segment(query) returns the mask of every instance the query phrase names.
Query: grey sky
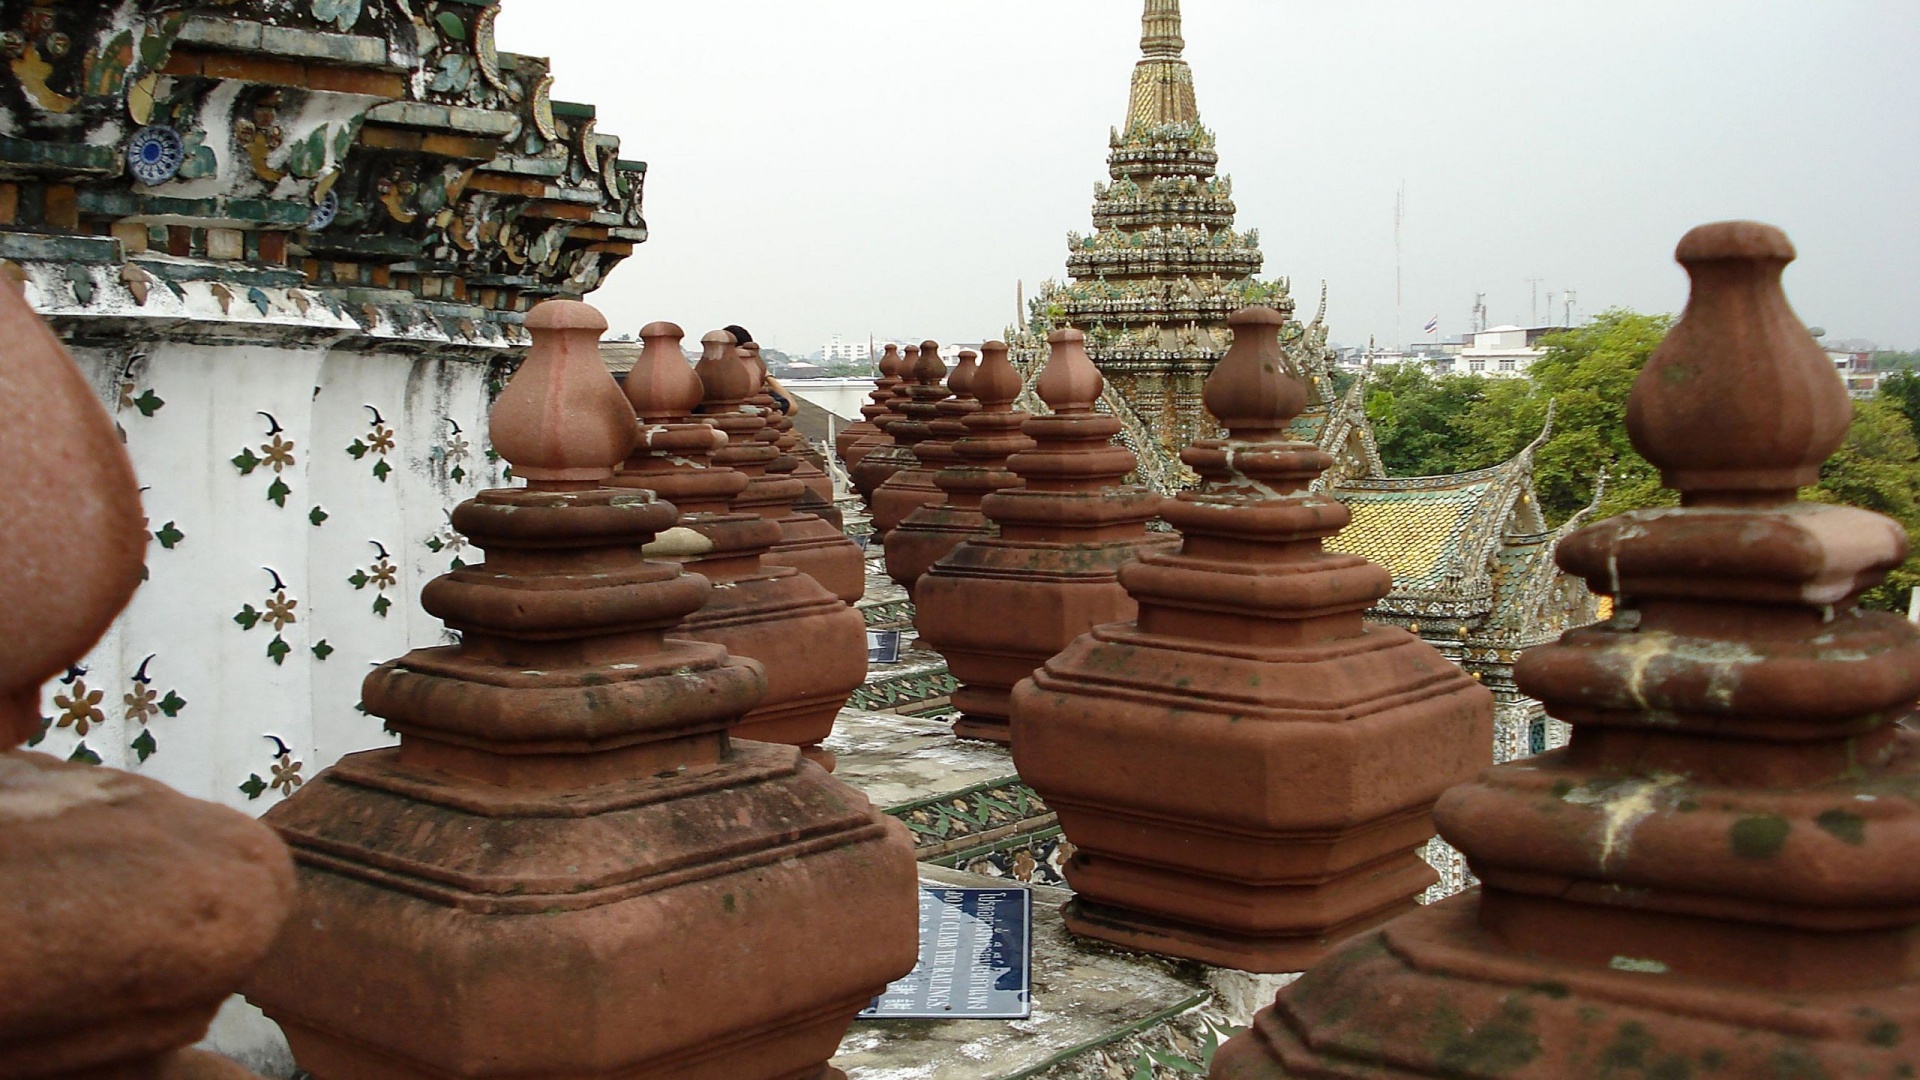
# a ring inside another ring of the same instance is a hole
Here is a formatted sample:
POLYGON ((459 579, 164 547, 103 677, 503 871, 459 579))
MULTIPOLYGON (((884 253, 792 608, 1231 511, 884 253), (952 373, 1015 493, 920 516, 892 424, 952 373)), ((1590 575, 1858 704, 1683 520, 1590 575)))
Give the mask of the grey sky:
MULTIPOLYGON (((1186 36, 1204 114, 1235 184, 1240 226, 1259 228, 1269 276, 1290 276, 1305 315, 1325 278, 1334 341, 1391 340, 1395 326, 1394 194, 1407 185, 1402 339, 1415 340, 1436 312, 1446 336, 1463 330, 1475 291, 1486 291, 1493 322, 1529 322, 1531 277, 1546 291, 1578 290, 1577 314, 1615 305, 1673 311, 1685 301, 1685 277, 1669 256, 1688 226, 1736 216, 1784 226, 1803 253, 1786 280, 1799 314, 1836 336, 1920 347, 1920 4, 1912 0, 1462 0, 1185 0, 1186 36)), ((1064 275, 1066 231, 1089 230, 1093 183, 1103 178, 1108 128, 1121 120, 1139 33, 1140 0, 506 0, 497 35, 503 50, 553 57, 557 97, 599 105, 599 130, 623 137, 625 156, 651 162, 647 207, 653 237, 594 297, 620 333, 664 317, 699 333, 738 320, 783 350, 810 352, 831 333, 971 340, 998 335, 1014 316, 1016 283, 1064 275)))

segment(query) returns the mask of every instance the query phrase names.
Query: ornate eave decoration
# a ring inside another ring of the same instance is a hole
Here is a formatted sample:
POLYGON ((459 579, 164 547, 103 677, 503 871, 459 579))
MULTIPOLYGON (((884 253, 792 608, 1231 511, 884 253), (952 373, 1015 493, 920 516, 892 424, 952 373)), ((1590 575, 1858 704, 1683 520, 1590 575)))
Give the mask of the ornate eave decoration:
POLYGON ((354 0, 206 0, 196 3, 138 0, 122 5, 33 5, 3 37, 18 89, 0 96, 0 256, 20 265, 36 307, 68 334, 115 334, 155 317, 175 322, 183 339, 326 340, 412 349, 490 352, 524 343, 522 313, 542 298, 584 296, 647 235, 641 209, 646 165, 620 158, 618 140, 596 132, 592 107, 552 102, 546 62, 499 52, 493 40, 497 1, 450 0, 390 6, 354 0))

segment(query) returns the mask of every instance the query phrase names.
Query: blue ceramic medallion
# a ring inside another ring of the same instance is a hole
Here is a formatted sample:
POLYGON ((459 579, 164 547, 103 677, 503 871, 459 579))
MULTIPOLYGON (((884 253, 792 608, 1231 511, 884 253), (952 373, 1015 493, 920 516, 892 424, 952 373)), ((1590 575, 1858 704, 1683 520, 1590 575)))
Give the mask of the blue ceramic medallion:
POLYGON ((338 194, 330 190, 313 208, 306 226, 307 231, 322 231, 332 224, 339 214, 340 202, 338 194))
POLYGON ((152 186, 166 183, 177 175, 185 159, 184 141, 176 130, 162 125, 151 125, 137 130, 130 140, 127 149, 128 168, 133 178, 142 184, 152 186))

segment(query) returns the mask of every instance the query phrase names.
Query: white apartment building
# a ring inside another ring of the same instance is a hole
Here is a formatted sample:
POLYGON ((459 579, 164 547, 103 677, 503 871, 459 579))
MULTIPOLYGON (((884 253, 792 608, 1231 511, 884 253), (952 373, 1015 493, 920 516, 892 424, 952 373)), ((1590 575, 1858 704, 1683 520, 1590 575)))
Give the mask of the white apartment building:
POLYGON ((1496 378, 1523 377, 1533 363, 1546 354, 1537 344, 1545 336, 1566 331, 1564 327, 1524 328, 1512 325, 1503 325, 1476 332, 1457 355, 1431 358, 1435 372, 1441 374, 1473 374, 1496 378))
POLYGON ((837 335, 831 338, 821 349, 822 365, 832 365, 838 363, 866 363, 872 359, 874 344, 870 339, 863 339, 848 341, 837 335))

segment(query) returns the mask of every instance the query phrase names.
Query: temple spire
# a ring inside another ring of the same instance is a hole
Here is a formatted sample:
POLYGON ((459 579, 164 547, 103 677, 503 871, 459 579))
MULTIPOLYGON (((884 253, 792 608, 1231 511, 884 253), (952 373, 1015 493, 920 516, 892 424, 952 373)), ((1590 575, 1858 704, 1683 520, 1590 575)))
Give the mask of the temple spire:
POLYGON ((1143 20, 1142 52, 1147 59, 1179 59, 1183 54, 1182 19, 1179 0, 1147 0, 1143 20))
POLYGON ((1199 118, 1191 68, 1183 58, 1182 19, 1179 0, 1145 0, 1142 42, 1143 57, 1134 73, 1128 120, 1129 130, 1148 129, 1175 124, 1196 124, 1199 118))

